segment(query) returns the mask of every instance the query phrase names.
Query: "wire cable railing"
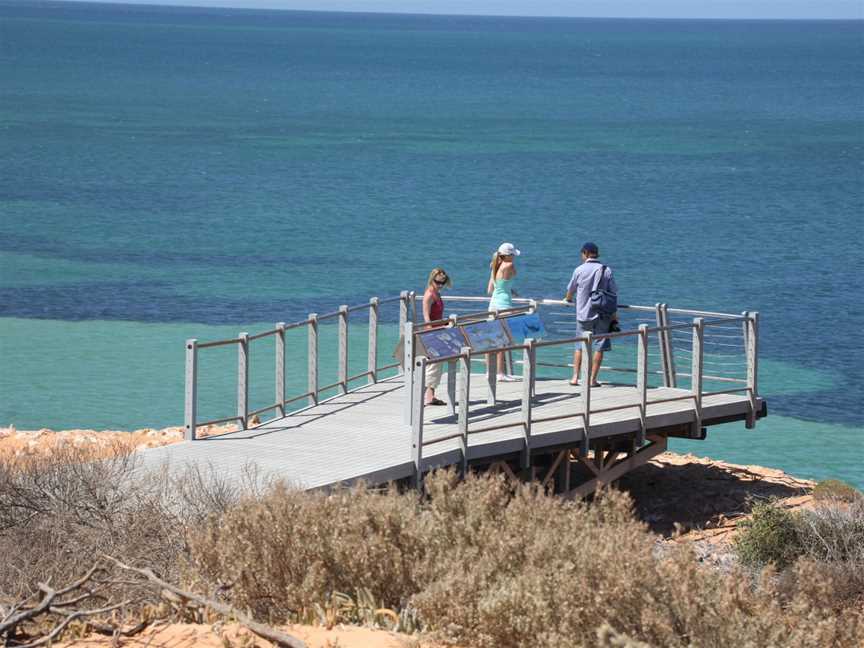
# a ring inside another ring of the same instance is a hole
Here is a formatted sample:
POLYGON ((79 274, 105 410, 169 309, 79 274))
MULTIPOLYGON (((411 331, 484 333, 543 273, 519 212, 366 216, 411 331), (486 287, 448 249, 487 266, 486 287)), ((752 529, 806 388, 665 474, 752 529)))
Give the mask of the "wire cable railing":
POLYGON ((664 402, 691 401, 694 429, 701 428, 703 398, 716 394, 744 393, 749 400, 748 428, 755 424, 757 401, 758 312, 734 314, 688 309, 674 309, 660 303, 653 306, 619 305, 622 331, 600 335, 577 335, 574 306, 561 300, 515 298, 513 309, 489 312, 487 296, 445 296, 446 319, 430 323, 420 322, 415 292, 403 291, 398 296, 370 299, 365 303, 341 306, 323 314, 310 313, 304 320, 277 323, 273 328, 252 334, 241 332, 236 338, 208 341, 186 340, 185 438, 194 441, 201 426, 233 422, 245 430, 288 415, 290 405, 307 409, 399 374, 404 379, 404 420, 411 430, 411 449, 418 480, 421 476, 424 447, 459 438, 463 467, 467 466, 468 435, 508 428, 523 429, 524 462, 530 454, 532 429, 535 424, 570 418, 579 421, 585 432, 582 443, 587 453, 593 415, 624 409, 636 410, 639 420, 638 444, 645 441, 648 410, 664 402), (464 346, 457 354, 432 359, 418 354, 417 336, 435 328, 460 326, 529 314, 539 314, 547 335, 483 351, 464 346), (233 414, 206 420, 198 419, 199 354, 207 349, 236 346, 236 407, 233 414), (472 379, 486 382, 486 406, 496 403, 498 356, 503 353, 511 371, 519 366, 522 378, 519 422, 504 419, 493 410, 472 414, 469 393, 472 379), (565 413, 545 417, 534 412, 534 397, 537 379, 557 378, 573 369, 571 358, 575 348, 582 349, 581 388, 575 408, 565 413), (448 410, 455 417, 456 431, 424 440, 425 367, 437 363, 447 363, 448 410), (601 339, 615 340, 618 347, 601 369, 636 389, 636 402, 591 408, 592 344, 601 339), (274 339, 273 399, 257 408, 250 407, 250 349, 254 343, 274 339), (399 363, 381 359, 379 330, 383 305, 396 305, 403 350, 399 363), (336 323, 327 329, 329 336, 335 330, 336 380, 322 381, 321 322, 336 323), (361 371, 350 371, 349 359, 357 365, 348 330, 365 329, 366 362, 361 371), (305 368, 300 355, 286 355, 286 332, 294 330, 305 336, 305 368), (296 376, 305 373, 305 385, 295 393, 287 393, 286 374, 290 369, 296 376), (677 388, 679 381, 687 381, 686 393, 662 396, 651 392, 652 385, 677 388), (486 365, 482 374, 472 376, 472 360, 486 365), (271 418, 255 424, 252 418, 271 412, 271 418))

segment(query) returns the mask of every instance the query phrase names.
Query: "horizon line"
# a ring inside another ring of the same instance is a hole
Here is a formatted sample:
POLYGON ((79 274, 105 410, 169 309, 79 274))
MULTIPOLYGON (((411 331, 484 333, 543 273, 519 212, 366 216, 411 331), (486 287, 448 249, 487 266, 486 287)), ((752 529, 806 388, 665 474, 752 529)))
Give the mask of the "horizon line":
POLYGON ((283 12, 329 14, 371 15, 414 16, 494 18, 553 18, 569 20, 665 20, 673 21, 682 20, 762 22, 864 22, 864 15, 857 17, 731 17, 707 16, 594 16, 590 15, 582 16, 551 14, 464 13, 450 13, 431 11, 410 11, 406 12, 371 10, 286 8, 288 7, 248 7, 218 4, 192 4, 170 3, 147 0, 39 0, 35 2, 24 0, 0 0, 0 5, 16 4, 33 6, 54 4, 132 6, 162 8, 234 10, 252 12, 283 12))

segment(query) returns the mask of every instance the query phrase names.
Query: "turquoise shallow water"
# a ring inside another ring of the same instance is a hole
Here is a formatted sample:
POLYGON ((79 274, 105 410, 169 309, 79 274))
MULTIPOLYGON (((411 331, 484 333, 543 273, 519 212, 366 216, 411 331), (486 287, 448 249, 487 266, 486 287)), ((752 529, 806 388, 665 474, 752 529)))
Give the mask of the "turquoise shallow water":
MULTIPOLYGON (((773 465, 810 477, 838 476, 864 486, 863 357, 854 331, 862 329, 861 257, 864 166, 864 48, 861 22, 628 21, 387 16, 0 2, 0 423, 26 428, 129 428, 178 424, 182 416, 182 340, 217 338, 384 295, 420 286, 431 265, 445 264, 463 294, 483 291, 488 255, 504 238, 521 247, 519 288, 525 295, 559 297, 584 239, 597 240, 628 301, 727 311, 759 310, 762 316, 761 391, 769 399, 770 415, 753 433, 732 425, 712 430, 706 442, 679 442, 680 448, 745 463, 773 465)), ((213 384, 202 387, 202 416, 221 416, 233 394, 230 354, 213 358, 213 384)), ((270 357, 264 347, 253 363, 253 408, 269 400, 270 357)))

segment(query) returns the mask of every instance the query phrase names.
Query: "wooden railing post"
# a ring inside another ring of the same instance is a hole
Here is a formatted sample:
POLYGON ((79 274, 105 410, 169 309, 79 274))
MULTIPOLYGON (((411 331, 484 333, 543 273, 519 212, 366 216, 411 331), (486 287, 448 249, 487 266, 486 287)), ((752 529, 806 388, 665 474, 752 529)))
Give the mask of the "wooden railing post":
POLYGON ((581 386, 581 399, 584 415, 584 435, 581 454, 586 457, 589 450, 590 432, 591 379, 593 360, 593 337, 592 333, 588 332, 584 334, 582 342, 582 353, 581 374, 580 378, 581 386))
POLYGON ((745 424, 748 429, 755 427, 756 417, 756 410, 758 391, 758 334, 759 312, 747 312, 747 319, 746 353, 747 365, 747 379, 748 397, 750 401, 750 411, 745 424))
POLYGON ((458 401, 459 405, 458 412, 458 430, 460 435, 460 439, 462 454, 462 462, 461 469, 463 477, 467 474, 468 458, 468 427, 470 404, 471 359, 471 352, 470 347, 462 347, 459 362, 459 369, 461 377, 458 401))
POLYGON ((410 310, 410 316, 411 320, 414 324, 418 324, 418 315, 416 301, 416 294, 413 290, 409 292, 410 310))
POLYGON ((637 392, 639 400, 640 429, 637 435, 637 444, 640 448, 645 442, 645 438, 647 429, 647 401, 648 355, 648 341, 647 324, 641 324, 639 327, 639 332, 637 344, 637 392))
POLYGON ((242 429, 247 429, 248 421, 249 377, 249 335, 245 332, 241 332, 238 337, 240 341, 238 345, 237 384, 237 415, 240 420, 242 425, 242 429))
POLYGON ((658 340, 661 356, 661 361, 664 380, 664 387, 677 387, 677 379, 674 362, 674 356, 671 333, 668 328, 670 323, 667 303, 658 304, 655 307, 658 329, 658 340))
POLYGON ((535 358, 536 354, 535 342, 533 338, 528 338, 524 340, 525 347, 523 352, 522 379, 523 379, 521 413, 524 432, 524 447, 521 457, 521 470, 529 470, 531 465, 531 439, 532 417, 532 399, 536 370, 535 358))
POLYGON ((485 354, 486 361, 487 395, 487 405, 496 405, 497 383, 497 374, 498 352, 492 351, 485 354))
POLYGON ((694 439, 701 437, 702 407, 703 375, 704 324, 704 318, 698 317, 693 320, 692 347, 691 390, 693 395, 695 416, 694 425, 691 435, 694 439))
POLYGON ((449 416, 455 415, 456 411, 457 372, 457 363, 454 359, 447 362, 447 407, 449 416))
POLYGON ((414 364, 414 350, 413 348, 414 328, 413 322, 407 320, 403 325, 403 352, 404 382, 405 399, 404 408, 404 420, 409 426, 412 422, 413 410, 413 390, 415 369, 414 364))
POLYGON ((284 401, 286 396, 285 389, 285 322, 276 323, 275 354, 275 403, 280 414, 284 417, 285 413, 284 401))
POLYGON ((346 305, 341 305, 338 310, 338 382, 343 393, 347 393, 348 389, 348 378, 349 372, 348 365, 349 357, 348 324, 349 307, 346 305))
MULTIPOLYGON (((450 360, 447 366, 447 376, 448 412, 451 416, 456 414, 457 372, 458 365, 456 360, 450 360)), ((452 314, 449 316, 450 326, 456 326, 458 319, 457 315, 452 314)))
MULTIPOLYGON (((409 297, 409 291, 400 291, 399 310, 399 334, 403 336, 405 329, 405 325, 408 321, 409 297)), ((403 374, 409 371, 408 365, 403 364, 399 368, 399 374, 403 374)), ((403 337, 403 342, 405 341, 403 337)))
POLYGON ((369 316, 368 347, 368 358, 367 369, 369 372, 369 379, 371 383, 376 383, 378 378, 377 361, 377 351, 379 308, 379 297, 373 297, 370 299, 369 316))
POLYGON ((188 339, 185 346, 186 350, 185 371, 185 423, 184 438, 188 441, 196 441, 197 398, 197 364, 198 358, 197 339, 188 339))
POLYGON ((418 490, 422 488, 423 433, 425 394, 425 372, 427 361, 426 356, 419 356, 414 364, 414 381, 413 398, 414 402, 413 409, 413 417, 411 426, 412 432, 412 456, 414 464, 414 485, 418 490))
POLYGON ((309 406, 317 405, 319 401, 319 377, 318 373, 319 365, 319 325, 317 313, 311 313, 308 317, 308 378, 309 406))
POLYGON ((657 330, 657 341, 661 359, 661 368, 663 379, 663 387, 669 387, 669 378, 664 349, 664 338, 662 328, 664 325, 663 320, 662 303, 655 303, 655 308, 654 306, 657 330))

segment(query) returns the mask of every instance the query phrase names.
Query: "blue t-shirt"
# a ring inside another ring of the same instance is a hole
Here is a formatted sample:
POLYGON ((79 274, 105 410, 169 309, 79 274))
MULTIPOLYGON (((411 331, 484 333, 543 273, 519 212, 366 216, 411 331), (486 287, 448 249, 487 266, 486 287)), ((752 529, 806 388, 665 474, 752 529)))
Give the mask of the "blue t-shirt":
POLYGON ((589 259, 575 269, 566 290, 573 294, 576 306, 576 316, 579 321, 590 321, 598 318, 600 314, 592 309, 590 299, 591 292, 598 287, 598 280, 600 280, 599 286, 611 292, 617 293, 617 287, 611 269, 607 266, 602 278, 599 276, 603 265, 598 259, 589 259))

